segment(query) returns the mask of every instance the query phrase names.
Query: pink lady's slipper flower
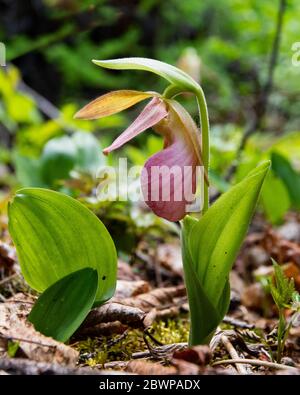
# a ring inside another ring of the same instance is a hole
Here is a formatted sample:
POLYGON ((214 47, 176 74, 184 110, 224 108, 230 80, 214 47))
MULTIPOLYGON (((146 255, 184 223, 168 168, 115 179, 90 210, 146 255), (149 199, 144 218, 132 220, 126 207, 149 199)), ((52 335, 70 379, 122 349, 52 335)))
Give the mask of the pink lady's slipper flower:
POLYGON ((152 98, 139 115, 125 131, 108 147, 104 149, 102 153, 107 154, 123 145, 147 129, 152 128, 164 138, 164 149, 150 157, 145 163, 141 176, 141 186, 145 202, 154 213, 159 216, 171 221, 177 221, 183 218, 188 210, 188 205, 192 203, 195 197, 196 187, 196 178, 197 166, 202 166, 201 153, 200 134, 198 128, 189 114, 177 101, 163 98, 159 94, 151 92, 142 92, 130 90, 121 90, 106 94, 98 98, 87 105, 76 114, 76 118, 87 119, 96 119, 114 114, 132 106, 137 103, 148 98, 152 98))

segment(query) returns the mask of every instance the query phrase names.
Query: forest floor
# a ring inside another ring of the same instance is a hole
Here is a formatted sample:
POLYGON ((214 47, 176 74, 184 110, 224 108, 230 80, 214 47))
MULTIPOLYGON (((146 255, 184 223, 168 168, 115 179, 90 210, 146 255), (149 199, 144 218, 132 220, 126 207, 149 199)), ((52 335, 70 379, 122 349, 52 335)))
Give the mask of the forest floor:
MULTIPOLYGON (((117 290, 114 298, 102 306, 91 311, 83 324, 67 344, 60 343, 37 332, 26 318, 37 295, 27 287, 22 277, 16 254, 7 230, 7 217, 1 217, 0 269, 0 374, 109 374, 115 371, 126 374, 222 374, 300 374, 300 318, 298 314, 287 338, 283 355, 280 361, 276 361, 278 313, 266 285, 266 278, 274 276, 270 256, 281 264, 286 276, 294 279, 296 289, 300 292, 300 216, 292 213, 287 216, 284 224, 274 229, 257 214, 231 274, 231 301, 229 311, 209 346, 187 347, 189 329, 187 296, 184 288, 179 238, 171 235, 166 241, 153 237, 145 237, 140 241, 128 262, 119 260, 117 290)), ((292 311, 286 308, 285 315, 287 320, 291 319, 292 311)))

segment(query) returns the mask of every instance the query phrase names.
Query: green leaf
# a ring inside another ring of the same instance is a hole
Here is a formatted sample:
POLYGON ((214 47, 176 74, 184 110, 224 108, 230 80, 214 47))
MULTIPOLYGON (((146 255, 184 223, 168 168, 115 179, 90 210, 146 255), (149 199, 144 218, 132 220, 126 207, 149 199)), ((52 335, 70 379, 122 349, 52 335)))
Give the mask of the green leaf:
POLYGON ((54 181, 68 179, 70 176, 70 172, 75 169, 79 171, 91 173, 95 174, 99 167, 105 163, 104 156, 101 152, 100 145, 97 139, 90 133, 80 131, 75 133, 71 137, 65 136, 51 139, 45 146, 41 158, 41 171, 43 176, 43 180, 49 185, 52 185, 54 181))
POLYGON ((91 309, 95 299, 98 285, 98 275, 96 269, 86 268, 72 273, 62 278, 53 284, 41 294, 31 311, 28 319, 34 326, 36 330, 59 341, 64 342, 68 340, 81 324, 91 309))
POLYGON ((282 268, 275 260, 271 258, 273 264, 275 279, 275 285, 270 279, 270 290, 274 301, 279 309, 282 308, 289 307, 293 299, 293 295, 295 290, 294 280, 286 277, 282 268))
POLYGON ((192 220, 188 217, 184 218, 183 245, 183 257, 186 282, 191 309, 192 332, 191 345, 206 342, 227 311, 229 300, 229 285, 228 280, 229 274, 247 230, 249 223, 254 211, 262 184, 269 168, 269 162, 264 162, 253 171, 242 181, 221 196, 209 209, 199 221, 192 220))
POLYGON ((264 183, 261 194, 261 198, 263 205, 264 210, 268 219, 274 224, 278 224, 282 221, 284 216, 290 207, 290 200, 288 191, 281 179, 275 176, 274 172, 270 171, 267 176, 264 183))
MULTIPOLYGON (((191 217, 186 217, 184 220, 184 226, 182 230, 182 255, 185 277, 185 281, 187 289, 191 319, 191 325, 189 337, 189 342, 191 345, 202 344, 208 344, 212 336, 215 329, 223 318, 222 313, 218 311, 212 303, 207 297, 202 284, 196 271, 194 262, 187 244, 191 236, 193 230, 193 226, 199 221, 191 217)), ((228 307, 227 303, 225 310, 224 315, 226 312, 228 307)), ((230 299, 226 298, 226 303, 230 299)))
POLYGON ((54 185, 55 181, 64 180, 70 178, 70 173, 75 165, 76 161, 76 148, 74 144, 70 138, 66 136, 51 139, 45 146, 41 158, 41 173, 42 177, 46 184, 51 186, 54 185))
POLYGON ((14 358, 19 348, 19 343, 20 342, 16 341, 17 342, 9 340, 7 346, 7 353, 10 358, 14 358))
POLYGON ((295 208, 300 209, 300 175, 294 169, 288 159, 283 156, 277 152, 272 152, 271 158, 272 162, 272 168, 276 175, 281 179, 288 189, 292 204, 295 208))
POLYGON ((71 136, 55 137, 48 141, 45 145, 42 153, 39 159, 23 156, 17 152, 14 154, 14 158, 17 172, 17 176, 22 185, 26 187, 42 187, 56 189, 57 186, 60 186, 58 182, 71 178, 71 172, 75 170, 81 173, 87 173, 95 177, 100 168, 105 165, 105 157, 101 152, 101 148, 99 142, 91 133, 78 131, 71 136))
POLYGON ((43 181, 41 176, 40 161, 37 159, 21 155, 18 151, 15 151, 13 157, 16 170, 16 174, 18 182, 23 186, 28 187, 26 186, 37 187, 42 187, 46 186, 43 181))
POLYGON ((114 244, 107 230, 100 220, 82 204, 70 197, 50 190, 35 188, 27 188, 19 190, 9 206, 9 231, 16 247, 23 275, 25 279, 32 288, 40 292, 44 291, 55 282, 69 274, 80 269, 88 267, 96 269, 98 273, 99 283, 95 302, 102 303, 111 298, 114 294, 116 282, 117 258, 114 244))
POLYGON ((76 161, 76 170, 87 172, 95 175, 97 171, 101 166, 105 165, 105 157, 101 152, 101 148, 99 143, 97 139, 90 133, 82 132, 76 132, 72 137, 73 142, 77 150, 76 161))
POLYGON ((210 168, 209 175, 210 181, 218 190, 222 192, 226 192, 230 187, 230 184, 220 175, 215 171, 211 169, 210 168))
POLYGON ((198 84, 187 74, 181 70, 173 66, 163 62, 156 60, 147 58, 135 57, 125 58, 109 60, 92 60, 95 64, 104 68, 120 70, 141 70, 151 72, 156 74, 164 78, 170 82, 170 83, 180 87, 186 90, 194 91, 199 88, 198 84))

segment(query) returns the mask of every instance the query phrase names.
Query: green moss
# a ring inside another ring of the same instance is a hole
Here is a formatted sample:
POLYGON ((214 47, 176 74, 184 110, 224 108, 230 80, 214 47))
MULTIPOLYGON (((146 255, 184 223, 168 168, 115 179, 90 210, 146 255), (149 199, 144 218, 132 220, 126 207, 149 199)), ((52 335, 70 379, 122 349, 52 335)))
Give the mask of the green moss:
MULTIPOLYGON (((89 338, 83 341, 78 342, 75 346, 80 354, 79 362, 91 366, 98 365, 102 365, 107 362, 112 361, 123 361, 130 360, 133 354, 137 352, 145 351, 147 348, 143 338, 143 331, 139 330, 130 330, 124 338, 117 342, 119 335, 110 336, 110 337, 89 338)), ((168 344, 182 342, 187 342, 189 329, 189 325, 186 319, 180 318, 176 320, 159 321, 154 323, 149 332, 159 341, 164 344, 168 344)))
POLYGON ((151 329, 152 335, 163 344, 167 344, 183 342, 187 342, 189 334, 189 324, 187 319, 180 318, 180 319, 175 320, 159 321, 155 323, 151 329))
POLYGON ((101 365, 109 361, 123 361, 131 359, 132 354, 139 351, 143 351, 145 348, 143 337, 143 332, 138 330, 131 330, 121 341, 117 341, 120 335, 116 335, 108 337, 103 336, 98 338, 88 339, 80 342, 75 345, 80 354, 80 362, 93 366, 99 364, 101 365))

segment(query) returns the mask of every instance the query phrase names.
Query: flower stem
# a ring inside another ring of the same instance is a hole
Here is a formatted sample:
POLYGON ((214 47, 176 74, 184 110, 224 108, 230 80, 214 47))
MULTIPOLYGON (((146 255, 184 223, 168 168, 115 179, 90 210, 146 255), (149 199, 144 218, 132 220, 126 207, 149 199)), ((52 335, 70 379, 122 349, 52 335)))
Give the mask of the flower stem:
MULTIPOLYGON (((209 138, 209 122, 207 106, 205 96, 203 91, 200 85, 195 93, 197 100, 200 119, 201 128, 202 136, 202 156, 204 168, 208 178, 209 162, 209 153, 210 149, 209 138)), ((209 204, 209 188, 208 183, 204 182, 204 195, 203 208, 202 213, 204 214, 208 210, 209 204)))
POLYGON ((162 95, 165 99, 169 99, 173 98, 178 95, 182 93, 182 88, 181 88, 175 85, 169 85, 165 90, 162 95))
POLYGON ((286 326, 286 323, 284 313, 284 309, 280 308, 279 311, 279 320, 277 336, 277 344, 278 342, 277 349, 277 354, 276 358, 278 363, 280 363, 282 356, 282 355, 284 348, 284 334, 286 326))

